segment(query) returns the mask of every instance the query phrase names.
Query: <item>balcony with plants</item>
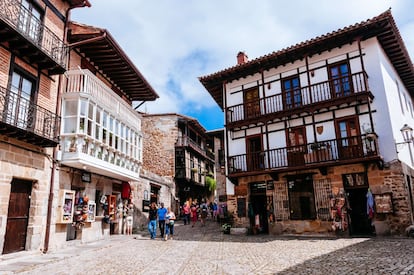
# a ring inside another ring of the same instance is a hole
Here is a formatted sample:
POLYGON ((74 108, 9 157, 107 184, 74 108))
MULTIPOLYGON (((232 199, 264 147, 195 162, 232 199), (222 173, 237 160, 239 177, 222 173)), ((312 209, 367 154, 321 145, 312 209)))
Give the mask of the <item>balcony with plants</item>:
POLYGON ((134 109, 88 70, 67 71, 67 89, 63 96, 61 142, 62 156, 61 160, 64 165, 88 170, 127 181, 139 179, 139 172, 142 162, 142 146, 141 121, 139 116, 134 109))
POLYGON ((301 87, 292 91, 293 97, 288 98, 282 93, 261 98, 255 101, 251 101, 231 106, 226 108, 226 127, 230 129, 236 128, 251 124, 255 124, 268 121, 270 119, 286 116, 305 111, 312 111, 347 102, 348 103, 354 101, 366 102, 373 96, 369 91, 366 72, 359 72, 348 76, 329 80, 307 86, 301 87))
POLYGON ((66 69, 68 53, 68 48, 62 40, 42 22, 39 15, 28 9, 23 5, 21 1, 15 0, 2 0, 0 3, 0 43, 7 43, 8 49, 28 62, 38 65, 40 69, 44 69, 48 70, 49 74, 62 74, 66 69))
POLYGON ((278 148, 244 154, 235 155, 228 158, 229 169, 228 172, 229 176, 239 176, 267 172, 285 172, 295 170, 324 167, 341 164, 369 161, 381 161, 378 149, 378 144, 377 139, 368 134, 361 135, 344 138, 325 140, 309 143, 302 145, 278 148))
POLYGON ((58 131, 60 122, 60 117, 54 113, 36 104, 31 100, 24 97, 14 91, 5 88, 0 86, 0 133, 10 137, 43 147, 56 147, 59 143, 59 135, 58 131))

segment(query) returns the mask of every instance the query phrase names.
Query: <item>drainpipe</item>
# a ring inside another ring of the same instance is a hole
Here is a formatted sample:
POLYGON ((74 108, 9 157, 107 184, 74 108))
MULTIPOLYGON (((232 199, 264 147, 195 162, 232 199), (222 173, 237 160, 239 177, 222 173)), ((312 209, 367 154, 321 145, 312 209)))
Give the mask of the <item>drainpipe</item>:
MULTIPOLYGON (((59 145, 53 148, 52 166, 51 170, 50 185, 48 202, 47 215, 46 227, 44 245, 42 252, 46 254, 49 248, 50 232, 51 222, 52 210, 54 195, 54 188, 55 172, 57 164, 57 157, 59 145)), ((66 13, 65 23, 64 30, 64 35, 63 39, 65 45, 67 41, 68 22, 69 22, 70 11, 75 8, 86 7, 92 7, 88 0, 84 0, 81 4, 69 7, 66 13)), ((59 77, 57 91, 58 92, 55 113, 59 118, 61 114, 61 97, 62 91, 61 93, 63 78, 62 73, 59 77)), ((69 67, 70 51, 68 51, 68 59, 67 67, 69 67)), ((60 133, 60 122, 57 128, 57 133, 60 133)))

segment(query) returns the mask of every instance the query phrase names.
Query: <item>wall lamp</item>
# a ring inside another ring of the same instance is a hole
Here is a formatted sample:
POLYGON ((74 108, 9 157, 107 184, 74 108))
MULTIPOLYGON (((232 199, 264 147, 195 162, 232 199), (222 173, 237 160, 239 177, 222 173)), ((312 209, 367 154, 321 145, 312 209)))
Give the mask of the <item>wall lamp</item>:
POLYGON ((402 144, 410 143, 413 142, 413 128, 412 128, 406 124, 404 124, 402 128, 400 130, 402 134, 404 141, 402 142, 396 143, 397 145, 402 144))

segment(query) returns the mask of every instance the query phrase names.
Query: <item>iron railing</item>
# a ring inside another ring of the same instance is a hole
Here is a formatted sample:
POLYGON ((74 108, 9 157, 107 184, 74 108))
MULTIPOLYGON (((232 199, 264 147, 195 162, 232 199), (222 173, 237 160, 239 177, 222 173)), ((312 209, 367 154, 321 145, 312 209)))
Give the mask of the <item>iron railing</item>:
POLYGON ((12 28, 40 49, 58 64, 62 67, 66 68, 68 52, 68 48, 63 41, 37 18, 33 14, 32 12, 22 5, 20 1, 16 0, 0 0, 0 19, 8 24, 12 28))
POLYGON ((227 123, 232 123, 249 119, 256 119, 261 117, 267 115, 289 110, 294 110, 309 105, 330 101, 368 91, 368 86, 365 72, 360 72, 344 77, 334 79, 299 88, 294 91, 291 91, 294 95, 287 100, 282 93, 262 98, 258 100, 235 105, 227 108, 226 115, 227 123))
POLYGON ((229 174, 283 169, 294 167, 308 167, 320 164, 326 164, 330 162, 345 161, 357 159, 362 159, 374 156, 379 156, 378 151, 377 138, 373 139, 366 135, 359 135, 345 138, 326 140, 315 143, 311 143, 298 146, 294 146, 272 149, 263 151, 237 155, 229 157, 229 174))
POLYGON ((57 143, 59 140, 58 135, 59 137, 58 128, 59 130, 60 117, 54 113, 40 106, 35 104, 30 100, 23 97, 17 93, 0 86, 0 106, 1 122, 32 133, 46 139, 51 140, 57 143))

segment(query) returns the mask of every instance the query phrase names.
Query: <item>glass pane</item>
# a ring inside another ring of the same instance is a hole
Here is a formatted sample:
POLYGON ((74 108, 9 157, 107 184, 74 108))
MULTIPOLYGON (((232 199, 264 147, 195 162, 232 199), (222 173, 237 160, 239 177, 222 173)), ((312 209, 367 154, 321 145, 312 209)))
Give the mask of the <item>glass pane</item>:
POLYGON ((89 103, 88 115, 88 119, 93 119, 93 117, 94 105, 91 103, 89 103))
POLYGON ((77 114, 77 101, 64 101, 64 106, 65 114, 64 112, 63 116, 76 116, 77 114))
POLYGON ((103 111, 99 108, 96 108, 96 120, 95 118, 96 123, 101 124, 101 111, 103 111))
POLYGON ((82 116, 86 116, 87 104, 87 100, 81 99, 80 115, 82 116))
POLYGON ((68 134, 69 133, 73 133, 75 132, 76 124, 76 117, 70 117, 68 118, 64 118, 64 130, 63 128, 64 133, 68 134))

